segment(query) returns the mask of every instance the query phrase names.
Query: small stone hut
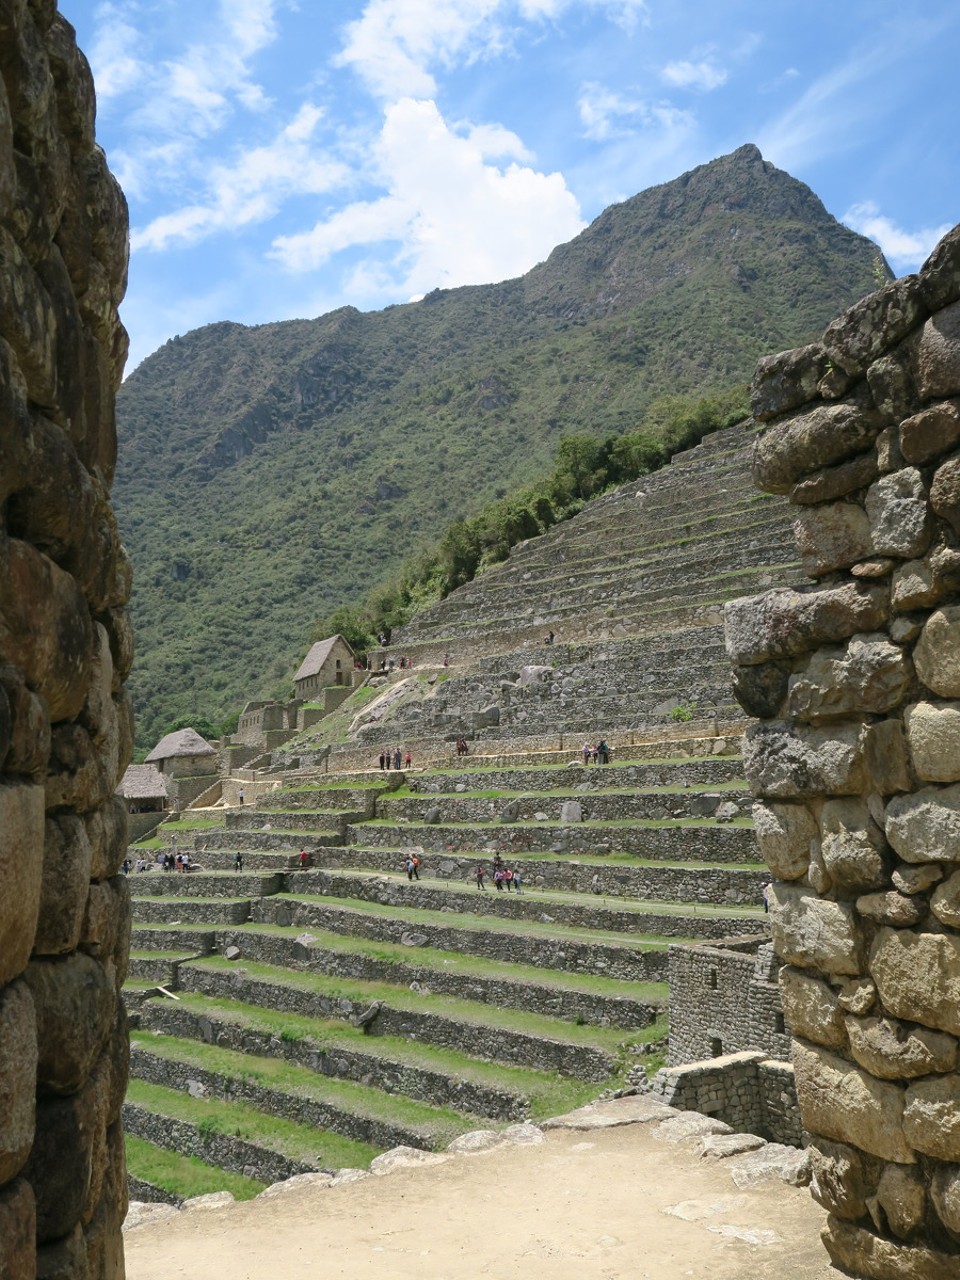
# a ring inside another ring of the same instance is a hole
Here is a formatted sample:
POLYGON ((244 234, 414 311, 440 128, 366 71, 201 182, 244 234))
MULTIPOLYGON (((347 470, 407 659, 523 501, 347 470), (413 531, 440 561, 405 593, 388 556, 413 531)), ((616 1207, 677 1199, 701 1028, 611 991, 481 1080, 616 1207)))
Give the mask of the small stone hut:
POLYGON ((147 756, 145 763, 155 765, 164 777, 169 797, 175 808, 184 808, 210 787, 219 775, 219 756, 217 751, 193 728, 185 728, 166 735, 147 756))
POLYGON ((356 657, 352 648, 340 634, 316 642, 309 651, 294 678, 296 698, 304 700, 314 699, 323 688, 331 686, 350 686, 356 657))
POLYGON ((163 775, 155 764, 128 765, 116 792, 127 804, 129 814, 161 812, 166 809, 168 800, 168 789, 163 775))

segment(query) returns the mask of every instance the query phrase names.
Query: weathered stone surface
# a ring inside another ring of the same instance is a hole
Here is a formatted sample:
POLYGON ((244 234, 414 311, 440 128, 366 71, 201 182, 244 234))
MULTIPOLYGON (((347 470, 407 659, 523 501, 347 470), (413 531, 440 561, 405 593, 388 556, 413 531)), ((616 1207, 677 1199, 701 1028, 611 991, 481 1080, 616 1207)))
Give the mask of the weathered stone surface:
POLYGON ((678 1144, 684 1142, 699 1142, 706 1136, 732 1133, 731 1126, 715 1118, 694 1112, 675 1112, 672 1116, 656 1124, 652 1134, 659 1140, 678 1144))
POLYGON ((864 1018, 846 1017, 846 1027, 852 1056, 860 1066, 881 1079, 911 1079, 928 1074, 953 1072, 957 1061, 957 1043, 951 1036, 920 1027, 916 1027, 888 1018, 864 1018))
POLYGON ((0 667, 0 681, 4 685, 11 708, 12 726, 6 767, 9 774, 40 781, 45 774, 51 747, 51 728, 45 705, 41 699, 27 689, 19 672, 7 665, 0 667))
POLYGON ((744 738, 743 753, 745 774, 755 796, 772 799, 806 799, 821 795, 839 796, 863 794, 871 790, 886 794, 908 788, 909 774, 906 747, 899 721, 889 720, 866 726, 847 723, 830 727, 796 727, 787 722, 773 721, 750 725, 744 738))
POLYGON ((827 371, 827 357, 818 343, 764 357, 758 361, 751 386, 751 410, 757 421, 765 421, 799 407, 817 398, 817 383, 827 371))
POLYGON ((879 473, 886 474, 899 470, 906 464, 899 446, 899 433, 897 428, 891 425, 885 428, 878 433, 875 444, 875 450, 879 473))
POLYGON ((107 879, 117 874, 125 856, 127 845, 127 810, 119 797, 111 796, 104 803, 92 812, 83 815, 91 847, 91 879, 107 879))
POLYGON ((943 876, 943 868, 934 864, 926 864, 914 865, 902 863, 893 870, 892 880, 895 887, 903 894, 910 895, 925 893, 927 889, 941 880, 943 876))
POLYGON ((937 1214, 943 1224, 954 1238, 960 1237, 960 1168, 955 1165, 936 1170, 931 1181, 930 1196, 937 1214))
POLYGON ((938 243, 923 264, 919 273, 921 291, 929 312, 934 313, 960 298, 960 225, 949 231, 938 243))
POLYGON ((921 294, 920 281, 916 275, 909 275, 891 282, 857 302, 828 326, 823 335, 822 344, 828 358, 851 375, 863 373, 869 364, 908 334, 928 312, 921 294))
POLYGON ((545 1130, 556 1128, 587 1130, 620 1126, 625 1124, 646 1123, 672 1118, 676 1113, 671 1107, 647 1094, 639 1094, 591 1103, 558 1117, 547 1118, 540 1127, 545 1130))
POLYGON ((883 1211, 892 1232, 902 1240, 912 1236, 923 1223, 926 1207, 926 1193, 924 1183, 916 1167, 893 1164, 884 1166, 877 1189, 877 1203, 883 1211))
POLYGON ((6 1280, 36 1280, 36 1213, 34 1192, 29 1183, 22 1178, 0 1189, 0 1274, 6 1280))
MULTIPOLYGON (((330 1186, 334 1179, 332 1174, 318 1171, 316 1172, 300 1174, 268 1186, 258 1194, 257 1199, 273 1200, 287 1197, 292 1193, 301 1192, 306 1189, 312 1192, 316 1189, 330 1186)), ((130 1229, 130 1214, 124 1224, 125 1231, 130 1229)))
POLYGON ((30 1158, 23 1172, 36 1191, 38 1242, 43 1243, 60 1238, 70 1232, 79 1221, 91 1174, 92 1146, 89 1140, 92 1134, 91 1095, 75 1094, 70 1098, 43 1098, 37 1104, 36 1135, 30 1158))
POLYGON ((900 423, 900 442, 903 455, 908 463, 918 465, 929 462, 954 448, 960 440, 960 403, 956 400, 947 400, 931 406, 900 423))
POLYGON ((960 393, 960 302, 954 302, 929 318, 923 326, 916 350, 915 380, 921 399, 925 401, 953 396, 960 393))
POLYGON ((798 656, 822 645, 844 640, 858 632, 873 632, 885 622, 889 612, 889 593, 884 587, 856 583, 806 593, 784 588, 728 602, 724 609, 725 632, 727 652, 733 661, 748 665, 780 658, 798 656))
POLYGON ((696 1149, 700 1159, 721 1160, 755 1151, 767 1145, 764 1139, 751 1134, 734 1133, 723 1135, 708 1135, 701 1140, 696 1149))
POLYGON ((43 1088, 55 1093, 73 1094, 88 1076, 105 1042, 115 1016, 116 1004, 115 986, 104 966, 90 956, 75 953, 69 957, 33 960, 24 974, 36 1007, 39 1058, 37 1079, 43 1088))
POLYGON ((832 404, 819 406, 772 424, 755 442, 753 460, 753 476, 758 487, 769 492, 786 493, 798 482, 811 473, 845 460, 864 451, 873 441, 881 424, 875 415, 851 404, 832 404))
POLYGON ((920 471, 914 467, 907 467, 879 478, 869 489, 866 496, 866 513, 869 518, 873 550, 878 554, 910 559, 922 555, 929 546, 933 527, 928 505, 926 487, 920 471))
POLYGON ((818 823, 804 805, 757 802, 753 807, 752 814, 760 853, 775 876, 781 880, 797 880, 805 874, 809 865, 812 850, 818 846, 820 836, 818 823))
MULTIPOLYGON (((910 358, 904 348, 900 347, 880 357, 867 368, 866 377, 871 396, 876 410, 884 421, 901 421, 920 406, 913 380, 910 358)), ((902 456, 891 466, 881 465, 882 470, 893 470, 902 463, 902 456)))
POLYGON ((772 1180, 782 1181, 794 1186, 806 1186, 810 1180, 810 1160, 807 1151, 778 1143, 766 1143, 762 1147, 731 1160, 726 1167, 735 1185, 742 1190, 751 1188, 772 1180))
POLYGON ((833 502, 805 509, 794 522, 793 529, 804 572, 808 577, 818 578, 839 568, 845 568, 870 555, 873 550, 871 523, 863 507, 851 502, 833 502))
MULTIPOLYGON (((67 1236, 43 1246, 37 1250, 37 1265, 36 1280, 74 1280, 87 1275, 87 1252, 82 1227, 78 1224, 67 1236)), ((169 1213, 175 1213, 173 1206, 165 1205, 169 1213)))
POLYGON ((821 854, 827 871, 837 892, 842 895, 853 896, 878 889, 887 881, 887 868, 883 835, 871 818, 865 801, 861 797, 826 800, 821 813, 821 854))
POLYGON ((565 801, 561 804, 560 821, 566 823, 580 823, 583 819, 583 810, 581 804, 577 801, 565 801))
POLYGON ((960 928, 960 869, 949 876, 945 882, 937 887, 930 899, 930 909, 933 915, 943 924, 952 928, 960 928))
POLYGON ((895 610, 903 612, 919 609, 927 609, 941 603, 960 589, 960 554, 953 549, 940 546, 921 560, 909 561, 895 569, 891 584, 891 600, 895 610))
POLYGON ((793 1035, 830 1048, 843 1048, 848 1042, 843 1012, 838 1000, 837 992, 824 980, 789 966, 782 966, 779 976, 780 992, 784 1015, 788 1026, 793 1035))
POLYGON ((430 1152, 406 1146, 399 1146, 381 1154, 371 1161, 370 1172, 379 1176, 390 1174, 400 1169, 440 1164, 453 1158, 445 1153, 430 1152))
POLYGON ((817 504, 829 502, 869 486, 879 475, 879 467, 876 451, 872 450, 835 466, 823 468, 797 483, 790 491, 790 502, 797 504, 817 504))
POLYGON ((899 646, 890 643, 886 636, 875 633, 853 636, 844 647, 822 648, 810 658, 803 669, 790 677, 787 706, 790 715, 815 723, 820 721, 865 713, 882 714, 899 705, 906 693, 913 675, 912 663, 899 646))
POLYGON ((955 1036, 960 1035, 960 938, 903 929, 880 928, 871 950, 868 969, 875 981, 884 1007, 891 1014, 955 1036))
POLYGON ((4 785, 0 783, 0 883, 4 887, 0 899, 0 983, 7 982, 23 970, 30 956, 38 922, 43 869, 44 793, 42 787, 29 784, 4 785))
POLYGON ((85 826, 77 815, 63 815, 46 820, 43 860, 43 874, 39 920, 34 949, 36 955, 61 954, 75 949, 79 940, 90 880, 91 850, 85 826))
POLYGON ((865 894, 857 898, 856 903, 857 912, 866 919, 895 927, 910 927, 920 922, 925 915, 924 904, 891 889, 890 891, 865 894))
POLYGON ((876 1002, 877 991, 874 982, 868 978, 858 978, 849 980, 840 987, 837 999, 841 1009, 857 1016, 862 1016, 870 1012, 876 1002))
POLYGON ((477 1129, 461 1135, 448 1144, 446 1151, 458 1154, 472 1154, 483 1153, 506 1144, 502 1134, 496 1131, 477 1129))
POLYGON ((947 522, 954 532, 960 532, 960 458, 954 457, 948 459, 938 468, 933 477, 930 489, 930 501, 934 512, 947 522))
POLYGON ((822 1236, 825 1246, 834 1264, 849 1275, 855 1275, 866 1280, 955 1280, 957 1272, 957 1257, 925 1246, 891 1241, 831 1215, 822 1236))
POLYGON ((871 1189, 865 1169, 866 1157, 853 1147, 815 1136, 808 1149, 811 1168, 811 1193, 822 1207, 841 1218, 855 1222, 866 1214, 866 1201, 871 1189))
POLYGON ((950 782, 960 780, 960 703, 940 704, 922 702, 906 707, 904 717, 908 745, 914 770, 920 779, 929 782, 950 782))
POLYGON ((895 567, 896 562, 888 557, 875 557, 869 560, 859 562, 851 566, 850 572, 853 577, 864 579, 877 579, 887 577, 895 567))
POLYGON ((794 1045, 794 1061, 802 1120, 805 1128, 833 1140, 851 1145, 883 1159, 905 1164, 915 1163, 915 1157, 903 1135, 904 1090, 898 1085, 878 1080, 826 1049, 796 1041, 794 1045))
POLYGON ((770 920, 775 951, 784 962, 803 968, 818 968, 827 973, 842 975, 854 975, 860 972, 862 944, 860 929, 853 911, 848 904, 820 899, 807 890, 795 886, 775 883, 770 889, 770 920))
POLYGON ((924 863, 960 861, 960 782, 944 787, 925 787, 909 795, 896 796, 887 804, 885 826, 887 839, 903 860, 909 863, 924 863))
MULTIPOLYGON (((942 1075, 935 1078, 915 1081, 907 1087, 904 1117, 904 1129, 907 1141, 914 1150, 941 1160, 955 1162, 960 1161, 960 1078, 956 1075, 942 1075)), ((952 1041, 954 1062, 956 1058, 956 1043, 952 1041)), ((948 1041, 950 1037, 938 1037, 938 1041, 948 1041)), ((941 1068, 932 1065, 931 1072, 941 1068)))
POLYGON ((0 1118, 0 1186, 13 1179, 27 1160, 34 1137, 35 1089, 37 1054, 36 1023, 32 998, 24 981, 15 981, 0 990, 0 1118))
POLYGON ((749 715, 765 718, 773 718, 780 715, 786 695, 791 668, 789 663, 772 661, 748 666, 743 665, 735 667, 733 677, 733 692, 737 701, 749 715))

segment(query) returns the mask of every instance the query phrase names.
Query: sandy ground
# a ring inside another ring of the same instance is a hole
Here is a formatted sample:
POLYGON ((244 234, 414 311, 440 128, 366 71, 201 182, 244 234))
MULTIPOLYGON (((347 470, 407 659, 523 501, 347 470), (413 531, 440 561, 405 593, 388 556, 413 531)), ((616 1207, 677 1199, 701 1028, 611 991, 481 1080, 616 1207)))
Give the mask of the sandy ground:
POLYGON ((744 1191, 736 1188, 725 1162, 698 1158, 693 1141, 676 1146, 656 1137, 654 1124, 631 1125, 590 1131, 550 1130, 541 1146, 502 1146, 484 1153, 449 1156, 443 1164, 399 1171, 341 1186, 292 1188, 276 1198, 179 1213, 173 1218, 138 1227, 125 1235, 128 1280, 313 1280, 342 1277, 370 1280, 514 1280, 621 1280, 837 1280, 818 1238, 823 1214, 808 1193, 777 1180, 744 1191))

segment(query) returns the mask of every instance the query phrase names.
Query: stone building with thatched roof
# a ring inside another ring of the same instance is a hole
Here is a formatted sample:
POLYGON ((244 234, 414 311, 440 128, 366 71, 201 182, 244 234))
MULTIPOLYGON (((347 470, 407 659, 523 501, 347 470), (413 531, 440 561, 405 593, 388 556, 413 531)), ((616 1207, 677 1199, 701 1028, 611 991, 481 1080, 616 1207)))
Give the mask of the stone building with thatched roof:
POLYGON ((219 752, 194 729, 184 728, 165 735, 147 756, 145 763, 155 765, 164 777, 169 797, 175 807, 185 807, 210 787, 219 774, 219 752))

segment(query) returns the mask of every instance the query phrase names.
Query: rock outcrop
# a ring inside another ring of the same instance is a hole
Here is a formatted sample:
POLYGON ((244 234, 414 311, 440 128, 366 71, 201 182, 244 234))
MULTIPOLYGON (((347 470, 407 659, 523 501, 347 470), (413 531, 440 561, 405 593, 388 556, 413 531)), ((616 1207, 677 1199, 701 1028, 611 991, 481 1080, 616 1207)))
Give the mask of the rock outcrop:
POLYGON ((794 532, 811 587, 771 591, 727 606, 727 649, 737 667, 736 692, 746 710, 759 718, 747 731, 745 769, 755 798, 760 847, 776 877, 770 906, 785 1012, 792 1033, 801 1115, 813 1142, 814 1194, 830 1213, 824 1239, 834 1263, 851 1273, 871 1278, 954 1275, 960 1271, 960 1076, 956 1073, 960 1015, 960 437, 960 226, 945 236, 918 274, 896 281, 858 303, 828 327, 820 344, 761 360, 753 385, 753 413, 767 427, 755 445, 754 474, 760 488, 788 495, 798 510, 794 532))
POLYGON ((50 0, 11 0, 0 5, 0 885, 0 1275, 20 1280, 37 1275, 99 1278, 124 1274, 120 1228, 125 1210, 126 1186, 120 1112, 127 1076, 128 1032, 119 993, 128 949, 129 911, 125 880, 117 874, 126 849, 126 816, 113 791, 132 753, 132 718, 123 686, 132 660, 132 639, 126 612, 131 576, 108 499, 116 455, 114 400, 126 353, 126 335, 116 312, 126 281, 127 221, 125 201, 94 139, 94 84, 71 28, 50 0))

